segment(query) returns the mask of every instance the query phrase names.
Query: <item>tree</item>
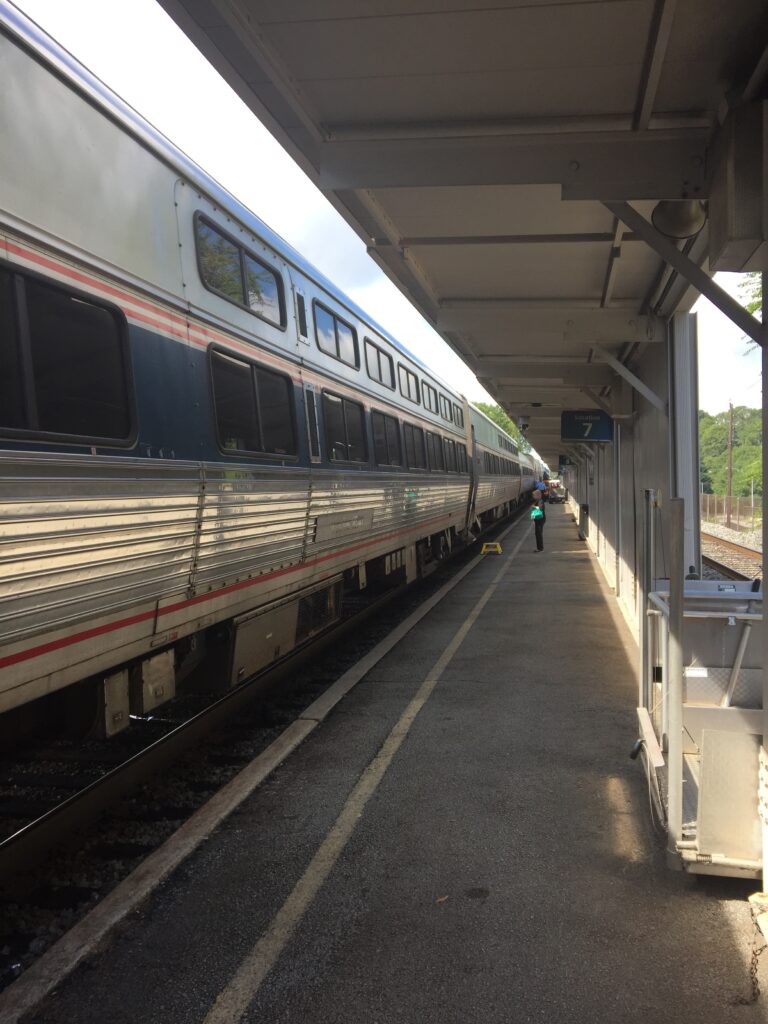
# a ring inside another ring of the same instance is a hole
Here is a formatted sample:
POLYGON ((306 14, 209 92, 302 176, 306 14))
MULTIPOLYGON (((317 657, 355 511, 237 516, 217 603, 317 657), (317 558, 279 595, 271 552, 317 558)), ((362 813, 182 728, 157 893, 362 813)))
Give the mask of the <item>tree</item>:
POLYGON ((742 301, 747 311, 758 318, 762 318, 762 276, 760 272, 749 272, 741 282, 739 286, 742 301))
MULTIPOLYGON (((733 408, 733 468, 732 491, 735 496, 749 496, 754 481, 755 494, 762 494, 762 410, 738 406, 733 408)), ((700 459, 700 479, 704 492, 724 495, 726 491, 728 420, 728 411, 712 416, 702 410, 699 415, 700 459)))
POLYGON ((515 423, 499 405, 480 402, 473 402, 475 406, 498 425, 503 430, 516 440, 521 451, 525 452, 530 451, 531 446, 524 437, 515 423))
MULTIPOLYGON (((739 284, 739 289, 741 301, 747 311, 757 318, 762 320, 762 276, 760 272, 748 272, 739 284)), ((752 351, 756 346, 756 342, 745 337, 748 342, 747 352, 752 351)))

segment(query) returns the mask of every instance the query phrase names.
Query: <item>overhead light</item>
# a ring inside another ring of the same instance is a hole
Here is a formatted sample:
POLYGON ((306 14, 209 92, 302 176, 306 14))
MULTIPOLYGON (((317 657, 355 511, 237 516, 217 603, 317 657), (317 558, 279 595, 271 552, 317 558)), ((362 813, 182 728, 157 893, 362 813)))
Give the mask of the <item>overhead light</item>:
POLYGON ((651 217, 654 227, 662 234, 673 239, 687 239, 697 235, 706 222, 707 216, 705 204, 700 200, 689 200, 687 201, 660 201, 653 210, 651 217))

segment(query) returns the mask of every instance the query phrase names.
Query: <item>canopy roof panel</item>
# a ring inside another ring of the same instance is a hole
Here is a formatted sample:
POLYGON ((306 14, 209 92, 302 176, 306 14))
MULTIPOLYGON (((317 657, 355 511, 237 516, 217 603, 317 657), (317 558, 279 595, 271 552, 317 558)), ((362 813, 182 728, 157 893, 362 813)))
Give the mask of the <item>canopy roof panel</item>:
MULTIPOLYGON (((593 346, 624 360, 659 336, 655 319, 689 307, 696 294, 602 203, 628 201, 648 220, 656 201, 708 197, 712 142, 726 110, 765 79, 768 10, 761 0, 483 0, 160 0, 166 9, 295 157, 367 244, 372 256, 433 324, 510 413, 530 416, 529 440, 551 464, 558 458, 560 409, 592 407, 594 395, 608 395, 614 377, 593 346)), ((707 227, 684 251, 706 271, 707 227)))

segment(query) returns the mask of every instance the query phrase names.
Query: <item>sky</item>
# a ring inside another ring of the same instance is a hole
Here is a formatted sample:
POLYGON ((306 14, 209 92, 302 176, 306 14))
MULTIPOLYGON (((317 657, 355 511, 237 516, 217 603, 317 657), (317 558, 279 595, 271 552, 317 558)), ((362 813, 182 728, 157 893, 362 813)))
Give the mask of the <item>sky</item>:
MULTIPOLYGON (((368 256, 363 242, 154 0, 136 0, 119 4, 105 0, 15 0, 16 5, 302 254, 398 340, 446 381, 475 401, 493 401, 464 364, 368 256)), ((697 302, 699 345, 699 406, 712 414, 727 409, 728 402, 753 406, 761 404, 760 356, 756 351, 746 355, 747 343, 739 331, 703 297, 697 302)), ((735 295, 740 275, 728 274, 716 278, 735 295)))

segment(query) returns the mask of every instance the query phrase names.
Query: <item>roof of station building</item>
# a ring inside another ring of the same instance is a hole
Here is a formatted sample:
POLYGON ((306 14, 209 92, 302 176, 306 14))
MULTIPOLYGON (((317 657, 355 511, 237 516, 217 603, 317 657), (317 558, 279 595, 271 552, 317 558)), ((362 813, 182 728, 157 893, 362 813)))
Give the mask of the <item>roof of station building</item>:
MULTIPOLYGON (((615 379, 605 354, 624 361, 636 348, 664 338, 664 319, 691 306, 697 294, 606 206, 606 202, 628 202, 647 219, 658 200, 708 198, 711 145, 727 109, 763 84, 767 68, 768 9, 761 0, 487 0, 161 0, 162 4, 295 158, 367 244, 371 254, 511 414, 531 416, 529 440, 549 463, 557 464, 561 410, 596 407, 615 379)), ((706 271, 708 238, 706 226, 683 250, 706 271)))

